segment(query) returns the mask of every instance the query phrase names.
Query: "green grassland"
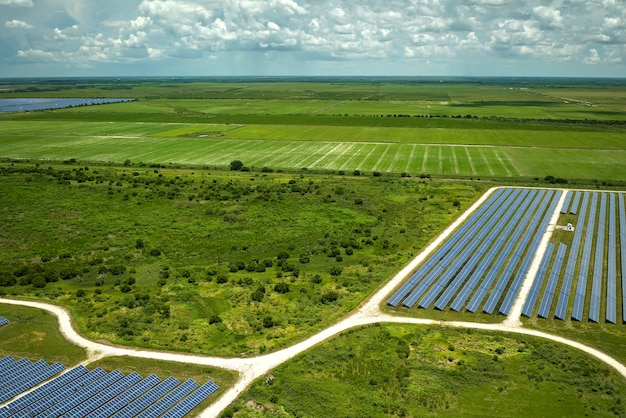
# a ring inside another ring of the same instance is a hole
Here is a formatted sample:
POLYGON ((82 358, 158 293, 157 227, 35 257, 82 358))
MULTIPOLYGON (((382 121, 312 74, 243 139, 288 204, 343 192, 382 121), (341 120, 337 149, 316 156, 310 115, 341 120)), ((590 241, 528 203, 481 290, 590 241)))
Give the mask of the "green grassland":
POLYGON ((483 184, 439 183, 412 178, 239 172, 176 168, 87 166, 75 164, 55 166, 13 163, 1 166, 0 183, 2 229, 0 233, 0 293, 13 296, 37 298, 69 307, 80 331, 90 338, 147 347, 224 355, 255 354, 287 345, 331 324, 359 304, 486 189, 483 184))
POLYGON ((0 357, 10 355, 17 359, 25 357, 33 361, 43 360, 49 363, 59 362, 68 367, 74 366, 87 358, 84 350, 68 342, 60 332, 57 319, 49 313, 36 309, 12 305, 0 304, 0 316, 9 319, 9 324, 0 328, 0 357))
POLYGON ((351 417, 376 416, 448 416, 455 417, 502 416, 623 416, 626 390, 623 378, 606 366, 573 349, 538 339, 513 335, 493 335, 477 331, 383 324, 345 332, 280 366, 253 384, 223 416, 247 417, 284 416, 316 417, 329 415, 351 417))

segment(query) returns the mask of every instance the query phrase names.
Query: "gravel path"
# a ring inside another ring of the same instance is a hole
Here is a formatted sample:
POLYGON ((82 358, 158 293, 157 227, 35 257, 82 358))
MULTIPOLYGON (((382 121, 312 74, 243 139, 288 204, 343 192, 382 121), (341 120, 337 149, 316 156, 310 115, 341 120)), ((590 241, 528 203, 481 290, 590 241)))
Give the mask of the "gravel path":
MULTIPOLYGON (((43 302, 25 301, 0 298, 0 303, 25 306, 42 309, 52 313, 58 318, 61 332, 71 342, 86 349, 88 357, 84 364, 109 356, 130 356, 211 366, 225 368, 239 372, 240 377, 236 384, 205 410, 201 413, 201 417, 217 417, 227 407, 255 380, 286 361, 320 343, 350 328, 376 323, 399 323, 468 328, 500 332, 508 332, 539 337, 567 345, 588 353, 615 369, 626 378, 626 367, 616 360, 598 350, 572 340, 538 331, 523 328, 519 319, 522 307, 531 285, 530 280, 526 280, 508 318, 501 324, 486 324, 467 322, 447 322, 397 316, 382 313, 380 307, 395 288, 401 284, 431 252, 432 252, 497 189, 493 188, 486 193, 468 210, 463 214, 397 274, 352 314, 308 339, 276 352, 252 358, 225 358, 165 352, 104 345, 87 339, 79 335, 74 328, 68 311, 61 307, 43 302)), ((532 272, 536 270, 538 261, 546 246, 553 228, 549 228, 544 237, 536 259, 531 267, 529 277, 533 277, 532 272)), ((557 205, 556 213, 551 220, 551 226, 556 223, 561 205, 557 205)))

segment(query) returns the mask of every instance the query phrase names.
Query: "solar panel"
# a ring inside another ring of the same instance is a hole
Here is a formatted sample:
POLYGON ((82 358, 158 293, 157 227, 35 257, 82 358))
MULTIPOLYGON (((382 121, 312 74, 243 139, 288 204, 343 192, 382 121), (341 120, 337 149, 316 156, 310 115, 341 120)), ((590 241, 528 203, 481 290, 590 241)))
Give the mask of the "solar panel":
POLYGON ((13 373, 11 378, 5 379, 0 383, 0 403, 10 398, 2 399, 5 396, 4 393, 11 389, 14 386, 19 384, 22 380, 27 379, 37 374, 49 365, 42 360, 35 363, 27 364, 23 367, 13 373))
POLYGON ((543 257, 529 293, 522 311, 522 315, 529 317, 531 316, 538 296, 544 281, 552 255, 554 251, 554 244, 549 242, 543 255, 543 257))
MULTIPOLYGON (((523 282, 526 277, 544 234, 547 231, 550 221, 562 194, 562 191, 557 191, 543 216, 538 212, 535 219, 530 224, 534 226, 534 230, 529 228, 515 251, 521 259, 521 263, 516 272, 512 282, 499 309, 500 314, 508 315, 512 306, 515 301, 523 282), (526 251, 526 243, 530 244, 526 251)), ((502 292, 506 291, 506 287, 502 287, 502 292)), ((547 203, 549 196, 543 201, 547 203)))
POLYGON ((548 318, 557 283, 567 248, 566 244, 560 243, 558 248, 557 253, 551 272, 546 289, 543 296, 541 304, 539 309, 538 316, 542 318, 548 318))
MULTIPOLYGON (((115 370, 109 373, 77 391, 60 402, 49 408, 46 412, 46 416, 59 416, 69 411, 78 406, 96 394, 123 377, 123 375, 119 370, 115 370)), ((83 416, 82 405, 73 412, 73 416, 83 416)))
MULTIPOLYGON (((473 290, 485 273, 498 270, 501 266, 500 260, 496 260, 494 264, 492 265, 493 260, 500 251, 503 245, 507 245, 507 231, 509 231, 513 228, 515 220, 511 220, 505 229, 504 233, 500 235, 496 241, 491 245, 489 250, 485 256, 480 262, 468 280, 455 298, 450 307, 453 310, 457 311, 461 309, 467 299, 471 294, 473 290)), ((486 283, 489 279, 489 273, 482 284, 486 283)), ((477 294, 481 293, 483 289, 479 287, 477 294)), ((474 301, 480 297, 475 295, 473 299, 474 301)), ((526 196, 532 198, 533 195, 528 195, 526 196)), ((525 199, 521 204, 527 202, 525 199)))
POLYGON ((218 385, 211 381, 207 382, 163 415, 163 418, 182 418, 194 408, 207 398, 218 389, 218 385))
POLYGON ((618 196, 619 205, 620 231, 620 250, 621 266, 622 300, 622 306, 623 322, 626 322, 626 206, 624 198, 624 195, 620 193, 618 196))
POLYGON ((586 215, 589 202, 589 193, 585 193, 578 221, 578 227, 576 227, 572 244, 570 249, 569 256, 565 271, 564 277, 559 295, 555 317, 562 320, 565 318, 572 287, 575 269, 578 262, 586 215))
POLYGON ((591 255, 595 224, 596 213, 597 209, 598 197, 598 193, 593 193, 588 218, 583 245, 583 250, 579 270, 578 280, 575 297, 572 318, 578 321, 582 321, 584 303, 585 299, 589 267, 589 263, 591 259, 591 255))
POLYGON ((428 258, 394 294, 387 303, 392 306, 397 306, 425 275, 430 271, 437 261, 444 257, 457 240, 462 236, 477 222, 482 219, 485 212, 492 211, 503 202, 512 193, 512 189, 498 189, 493 195, 470 216, 466 222, 465 222, 428 258))
POLYGON ((476 236, 477 232, 485 227, 485 223, 491 227, 495 221, 500 217, 497 215, 507 208, 511 206, 513 201, 517 202, 521 202, 523 197, 528 191, 519 191, 516 193, 512 193, 506 201, 494 212, 490 211, 485 214, 464 236, 454 240, 452 247, 444 257, 438 260, 430 273, 419 283, 402 304, 407 307, 412 307, 422 295, 432 284, 436 279, 456 256, 460 254, 465 246, 469 242, 476 236))
POLYGON ((614 193, 610 193, 609 212, 608 239, 607 249, 608 251, 607 258, 607 293, 606 313, 605 317, 607 322, 614 324, 616 323, 616 303, 617 293, 616 289, 617 285, 617 255, 616 257, 617 243, 616 236, 617 232, 616 211, 616 197, 614 193))
MULTIPOLYGON (((524 249, 532 236, 536 235, 536 230, 543 213, 546 211, 547 205, 553 193, 552 191, 548 192, 542 190, 535 205, 524 217, 512 238, 503 252, 504 257, 510 256, 509 260, 505 267, 503 272, 491 292, 483 309, 483 312, 492 313, 501 295, 507 287, 510 279, 513 275, 515 271, 515 267, 522 258, 524 249), (533 214, 536 206, 537 210, 529 221, 529 217, 533 214)), ((514 298, 513 293, 507 295, 507 298, 514 298)), ((529 254, 534 254, 531 248, 529 254)))
POLYGON ((188 379, 169 393, 150 406, 150 407, 137 416, 140 418, 148 418, 160 416, 166 411, 195 389, 198 385, 194 380, 188 379))
POLYGON ((159 384, 148 392, 147 392, 119 411, 113 416, 116 418, 130 418, 135 416, 142 411, 147 408, 157 400, 169 392, 180 383, 174 377, 170 377, 159 384))
POLYGON ((107 402, 111 400, 129 387, 142 379, 140 375, 134 372, 133 372, 126 376, 120 373, 123 377, 113 383, 109 386, 95 394, 87 400, 68 412, 68 413, 63 416, 70 417, 74 417, 79 413, 81 417, 83 417, 89 414, 107 402))
MULTIPOLYGON (((477 230, 474 235, 465 240, 458 243, 457 256, 455 260, 444 261, 444 268, 447 267, 435 284, 424 296, 419 302, 419 306, 423 308, 429 307, 437 296, 441 293, 452 279, 464 268, 475 253, 478 246, 485 241, 488 245, 493 243, 493 239, 488 239, 486 235, 490 232, 489 236, 494 238, 501 233, 504 225, 510 218, 505 216, 507 208, 503 208, 494 215, 494 221, 477 230), (466 243, 467 245, 463 248, 466 243)), ((520 214, 524 212, 524 210, 530 203, 530 196, 523 201, 524 204, 519 205, 517 211, 512 217, 514 219, 520 214)), ((509 225, 515 223, 512 219, 509 225)))
POLYGON ((17 417, 29 417, 37 415, 49 409, 58 403, 63 403, 65 399, 106 374, 106 372, 100 368, 96 368, 90 372, 84 374, 76 379, 69 382, 57 390, 47 396, 40 399, 32 404, 27 406, 15 415, 17 417))
MULTIPOLYGON (((11 388, 3 392, 0 392, 0 402, 4 402, 33 387, 61 372, 65 367, 59 363, 52 364, 54 365, 47 366, 38 372, 22 380, 11 388)), ((2 416, 1 412, 0 416, 2 416)))
POLYGON ((575 196, 574 200, 571 205, 569 213, 572 214, 576 215, 579 205, 582 194, 582 192, 578 191, 575 196))
POLYGON ((160 382, 160 379, 156 376, 152 374, 136 384, 89 415, 88 418, 104 418, 109 416, 125 407, 134 400, 151 389, 160 382))
POLYGON ((604 257, 604 246, 606 234, 606 222, 607 194, 601 192, 600 209, 598 216, 598 226, 596 236, 596 250, 594 260, 594 264, 592 286, 589 313, 589 320, 595 322, 599 322, 600 303, 602 288, 604 257))
POLYGON ((0 317, 0 326, 3 326, 8 324, 9 323, 8 319, 4 317, 0 317))
MULTIPOLYGON (((63 374, 51 381, 45 384, 31 392, 12 402, 5 407, 12 413, 16 413, 28 405, 52 393, 66 384, 74 380, 88 372, 88 370, 83 366, 79 366, 63 374)), ((5 417, 1 414, 0 412, 0 417, 5 417)))
POLYGON ((570 191, 566 192, 565 199, 561 208, 560 213, 562 214, 566 214, 568 211, 570 203, 572 197, 572 193, 573 192, 570 191))
POLYGON ((28 367, 32 365, 32 364, 27 358, 23 358, 18 361, 5 367, 1 376, 0 377, 0 387, 4 385, 7 382, 11 381, 15 375, 22 373, 28 367))

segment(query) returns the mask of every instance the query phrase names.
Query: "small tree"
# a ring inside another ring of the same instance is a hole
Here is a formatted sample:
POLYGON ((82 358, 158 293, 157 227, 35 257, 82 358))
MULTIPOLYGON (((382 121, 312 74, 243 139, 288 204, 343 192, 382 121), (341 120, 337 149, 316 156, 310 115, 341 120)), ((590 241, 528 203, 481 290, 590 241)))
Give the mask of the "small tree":
POLYGON ((240 160, 232 160, 229 166, 230 170, 237 171, 241 170, 242 169, 244 165, 242 161, 240 160))

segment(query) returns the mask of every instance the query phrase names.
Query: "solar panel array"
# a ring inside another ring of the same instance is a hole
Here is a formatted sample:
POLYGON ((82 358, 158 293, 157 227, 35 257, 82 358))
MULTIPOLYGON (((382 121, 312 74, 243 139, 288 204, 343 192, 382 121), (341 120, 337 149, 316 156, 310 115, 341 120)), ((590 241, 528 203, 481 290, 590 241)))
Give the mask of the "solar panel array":
POLYGON ((5 325, 9 324, 9 323, 8 319, 4 317, 0 317, 0 327, 5 325))
POLYGON ((50 365, 43 361, 32 363, 26 359, 16 361, 9 356, 4 358, 0 370, 3 370, 0 374, 0 403, 4 402, 25 391, 30 389, 62 371, 65 367, 59 363, 55 363, 50 365))
POLYGON ((433 253, 389 299, 387 303, 392 306, 402 305, 409 308, 415 305, 427 309, 432 306, 440 310, 448 308, 458 311, 464 308, 471 312, 476 312, 482 307, 483 312, 492 313, 497 308, 500 313, 508 315, 523 283, 544 233, 562 195, 561 191, 547 190, 503 188, 496 191, 433 253))
MULTIPOLYGON (((123 417, 132 417, 136 416, 151 417, 158 416, 183 417, 218 389, 217 385, 210 381, 199 387, 197 383, 190 379, 181 384, 171 376, 163 382, 156 375, 151 375, 144 379, 135 372, 126 375, 118 370, 108 373, 99 368, 90 371, 83 366, 79 366, 62 374, 0 408, 0 418, 41 416, 42 417, 108 417, 113 415, 123 417)), ((58 363, 49 366, 43 361, 32 363, 27 359, 15 360, 10 356, 0 358, 0 404, 30 389, 64 370, 64 366, 58 363)))
MULTIPOLYGON (((624 202, 624 194, 608 192, 583 192, 579 191, 575 194, 568 214, 579 214, 572 244, 564 257, 568 259, 561 283, 561 287, 554 317, 563 320, 569 317, 577 321, 601 322, 600 313, 604 302, 605 308, 604 322, 616 324, 618 311, 622 309, 622 321, 626 323, 626 206, 624 202), (622 298, 618 297, 618 283, 620 275, 622 298), (569 302, 573 292, 573 303, 569 302), (578 207, 580 200, 583 204, 578 207)), ((546 272, 556 270, 562 260, 556 257, 549 261, 545 256, 539 269, 523 310, 523 316, 533 316, 536 300, 543 290, 543 299, 547 305, 542 304, 537 313, 539 317, 548 318, 552 303, 551 296, 553 282, 549 280, 547 284, 543 283, 546 272)))

